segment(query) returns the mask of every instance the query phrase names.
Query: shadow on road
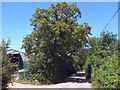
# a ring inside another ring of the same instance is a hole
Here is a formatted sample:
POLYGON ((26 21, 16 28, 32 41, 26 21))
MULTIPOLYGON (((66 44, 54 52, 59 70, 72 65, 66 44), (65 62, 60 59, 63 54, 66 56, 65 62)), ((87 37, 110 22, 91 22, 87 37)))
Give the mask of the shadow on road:
POLYGON ((63 80, 63 83, 69 82, 78 83, 87 83, 85 82, 91 83, 91 81, 85 78, 85 71, 78 71, 78 72, 67 78, 68 79, 63 80))

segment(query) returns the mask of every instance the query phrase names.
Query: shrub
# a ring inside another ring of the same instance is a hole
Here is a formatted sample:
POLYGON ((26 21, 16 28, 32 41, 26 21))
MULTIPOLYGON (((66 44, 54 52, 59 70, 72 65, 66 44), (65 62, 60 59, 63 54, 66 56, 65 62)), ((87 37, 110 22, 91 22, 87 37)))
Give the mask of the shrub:
POLYGON ((102 58, 103 60, 101 61, 103 61, 101 65, 99 67, 95 66, 94 67, 93 69, 95 70, 92 72, 93 86, 97 88, 118 88, 118 56, 116 55, 112 55, 114 56, 109 57, 111 56, 108 56, 104 58, 102 58))
POLYGON ((3 39, 0 45, 0 53, 1 51, 0 58, 1 56, 0 62, 3 62, 1 63, 2 65, 1 64, 0 68, 2 68, 2 72, 0 76, 0 78, 2 81, 2 88, 3 90, 8 88, 8 84, 11 83, 11 82, 13 78, 12 76, 14 72, 14 66, 10 61, 10 59, 7 54, 7 50, 9 47, 9 41, 7 42, 6 43, 3 39))

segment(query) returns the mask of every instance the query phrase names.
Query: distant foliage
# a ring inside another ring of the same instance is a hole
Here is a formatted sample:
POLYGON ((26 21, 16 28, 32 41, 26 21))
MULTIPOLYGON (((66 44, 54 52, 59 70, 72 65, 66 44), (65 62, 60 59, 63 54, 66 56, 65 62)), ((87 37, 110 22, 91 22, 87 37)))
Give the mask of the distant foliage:
POLYGON ((75 55, 73 55, 74 64, 73 64, 77 71, 81 69, 83 69, 83 65, 85 64, 86 58, 86 52, 85 48, 81 48, 83 49, 78 49, 78 50, 75 55))
POLYGON ((84 47, 87 42, 87 38, 91 33, 91 27, 86 23, 82 24, 78 24, 77 21, 80 17, 81 19, 81 13, 78 7, 74 4, 68 5, 67 3, 63 2, 64 3, 51 4, 51 6, 47 9, 45 9, 37 8, 32 17, 30 20, 31 22, 31 26, 35 27, 34 28, 34 31, 30 34, 25 37, 23 41, 23 48, 25 49, 27 57, 30 59, 30 71, 32 74, 32 79, 34 80, 38 80, 40 83, 45 84, 54 83, 58 82, 62 80, 66 77, 77 71, 80 66, 81 68, 84 63, 85 57, 81 55, 85 54, 82 52, 84 49, 84 47))

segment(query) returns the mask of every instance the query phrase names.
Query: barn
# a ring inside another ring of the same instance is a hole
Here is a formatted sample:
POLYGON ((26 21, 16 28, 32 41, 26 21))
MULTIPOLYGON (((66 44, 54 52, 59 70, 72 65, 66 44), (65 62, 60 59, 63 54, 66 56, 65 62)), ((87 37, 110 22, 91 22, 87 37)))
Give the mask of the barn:
POLYGON ((28 59, 25 55, 25 53, 14 49, 9 49, 7 52, 7 53, 11 59, 10 58, 11 62, 12 63, 16 64, 16 68, 15 68, 18 73, 19 77, 19 79, 22 79, 26 77, 26 72, 28 71, 28 67, 29 63, 28 65, 28 59))

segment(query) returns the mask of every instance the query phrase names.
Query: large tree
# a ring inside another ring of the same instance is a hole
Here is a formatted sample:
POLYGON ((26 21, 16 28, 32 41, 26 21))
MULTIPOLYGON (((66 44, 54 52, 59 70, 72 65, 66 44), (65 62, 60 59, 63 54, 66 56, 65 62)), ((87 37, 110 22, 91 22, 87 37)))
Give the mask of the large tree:
POLYGON ((43 83, 52 83, 57 82, 61 80, 71 74, 75 72, 75 66, 77 66, 73 64, 75 63, 73 56, 75 56, 82 47, 82 50, 87 42, 87 38, 90 33, 91 28, 87 23, 81 24, 80 25, 77 21, 80 17, 81 19, 81 13, 79 9, 76 5, 77 4, 72 4, 68 5, 68 4, 64 2, 62 3, 52 4, 49 8, 45 9, 37 8, 32 17, 30 20, 31 22, 31 26, 35 27, 34 28, 34 31, 30 34, 25 37, 23 41, 23 48, 25 49, 26 53, 26 54, 30 60, 30 70, 32 74, 33 78, 33 79, 37 79, 39 81, 43 83))

